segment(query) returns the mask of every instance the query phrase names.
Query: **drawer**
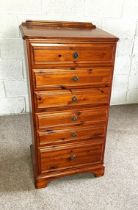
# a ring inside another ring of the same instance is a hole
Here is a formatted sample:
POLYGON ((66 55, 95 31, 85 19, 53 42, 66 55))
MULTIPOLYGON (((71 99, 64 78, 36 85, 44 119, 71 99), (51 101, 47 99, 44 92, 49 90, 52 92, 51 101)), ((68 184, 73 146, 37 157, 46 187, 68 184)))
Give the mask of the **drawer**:
POLYGON ((74 142, 82 140, 87 139, 93 138, 97 136, 104 136, 106 127, 106 125, 99 125, 91 126, 92 125, 86 127, 82 126, 79 126, 69 127, 63 130, 61 129, 45 129, 45 131, 38 131, 38 135, 39 143, 40 145, 51 144, 59 143, 74 142))
POLYGON ((63 146, 61 147, 57 147, 53 149, 47 148, 49 147, 42 148, 39 150, 40 160, 40 167, 41 173, 45 172, 49 172, 63 169, 67 169, 67 168, 80 166, 84 165, 101 163, 102 161, 102 157, 103 145, 102 143, 96 144, 92 144, 88 143, 90 144, 84 144, 68 146, 69 147, 63 146))
POLYGON ((37 127, 38 129, 42 129, 56 127, 61 127, 79 125, 92 124, 104 122, 106 121, 107 117, 108 108, 104 106, 99 108, 97 107, 96 109, 95 107, 90 109, 79 109, 62 111, 54 112, 50 112, 36 113, 36 117, 37 127))
POLYGON ((78 63, 108 63, 108 62, 112 63, 114 59, 114 52, 113 54, 114 48, 114 44, 112 43, 101 43, 81 44, 58 44, 38 43, 31 43, 32 59, 33 64, 36 65, 45 64, 49 65, 54 64, 61 64, 59 63, 66 65, 78 63))
POLYGON ((37 89, 41 89, 53 87, 63 89, 63 88, 72 87, 85 86, 89 86, 110 85, 112 78, 112 68, 110 67, 95 67, 91 68, 77 68, 72 70, 66 69, 34 69, 33 71, 33 75, 35 87, 37 89))
POLYGON ((107 104, 109 103, 110 89, 111 88, 93 88, 89 89, 79 89, 73 90, 75 89, 70 90, 48 91, 35 91, 35 95, 36 107, 38 109, 46 108, 59 107, 63 107, 67 106, 68 107, 80 105, 88 105, 103 104, 107 104))

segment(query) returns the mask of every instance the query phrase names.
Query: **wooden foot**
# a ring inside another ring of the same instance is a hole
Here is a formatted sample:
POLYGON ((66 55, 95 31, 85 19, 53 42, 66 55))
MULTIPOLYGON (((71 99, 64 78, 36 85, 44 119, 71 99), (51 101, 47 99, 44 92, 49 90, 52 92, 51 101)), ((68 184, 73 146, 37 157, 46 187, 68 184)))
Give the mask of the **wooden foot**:
POLYGON ((95 174, 95 177, 99 177, 104 175, 105 167, 103 166, 101 167, 96 169, 92 172, 95 174))
POLYGON ((48 184, 50 180, 46 179, 42 179, 38 180, 35 180, 35 187, 38 189, 47 187, 48 184))

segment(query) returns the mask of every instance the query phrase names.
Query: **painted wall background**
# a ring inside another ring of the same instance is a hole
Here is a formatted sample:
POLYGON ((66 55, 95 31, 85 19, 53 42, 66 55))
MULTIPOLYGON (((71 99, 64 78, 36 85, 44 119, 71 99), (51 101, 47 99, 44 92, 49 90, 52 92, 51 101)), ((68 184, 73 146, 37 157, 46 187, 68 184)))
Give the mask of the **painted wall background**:
POLYGON ((26 76, 26 71, 24 61, 23 45, 18 26, 22 22, 28 19, 60 20, 81 21, 88 21, 92 22, 102 29, 112 33, 120 38, 120 40, 117 46, 117 50, 115 66, 115 72, 113 81, 113 85, 111 101, 111 105, 138 103, 138 0, 88 0, 67 0, 69 1, 61 0, 36 0, 38 1, 30 0, 0 0, 0 115, 29 112, 28 100, 26 76))

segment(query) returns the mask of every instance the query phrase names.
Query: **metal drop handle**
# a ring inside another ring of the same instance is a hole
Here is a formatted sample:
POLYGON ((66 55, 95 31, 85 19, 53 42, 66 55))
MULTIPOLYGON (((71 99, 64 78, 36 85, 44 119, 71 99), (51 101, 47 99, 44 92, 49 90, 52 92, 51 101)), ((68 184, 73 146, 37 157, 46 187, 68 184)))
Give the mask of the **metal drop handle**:
POLYGON ((72 79, 74 81, 78 81, 79 79, 79 77, 77 76, 73 76, 72 79))
POLYGON ((73 121, 77 121, 78 117, 77 119, 77 116, 72 116, 71 120, 73 121))
POLYGON ((77 138, 77 133, 76 132, 72 132, 71 135, 71 136, 75 138, 76 136, 77 138))
POLYGON ((68 158, 72 161, 76 159, 76 155, 75 154, 71 154, 70 158, 68 158))
POLYGON ((78 100, 76 96, 73 96, 72 98, 72 102, 78 102, 78 100))

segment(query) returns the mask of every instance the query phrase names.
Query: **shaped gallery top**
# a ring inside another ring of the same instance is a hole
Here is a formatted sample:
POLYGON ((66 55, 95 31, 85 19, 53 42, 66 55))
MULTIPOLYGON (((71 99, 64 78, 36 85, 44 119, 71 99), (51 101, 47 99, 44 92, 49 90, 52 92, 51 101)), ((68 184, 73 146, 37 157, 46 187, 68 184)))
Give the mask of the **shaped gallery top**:
POLYGON ((29 20, 25 22, 23 22, 20 26, 20 28, 23 39, 47 39, 60 40, 58 39, 65 40, 75 40, 81 42, 94 42, 98 41, 105 42, 117 42, 118 38, 117 37, 98 28, 94 25, 92 23, 86 22, 77 22, 57 21, 33 21, 29 20))

